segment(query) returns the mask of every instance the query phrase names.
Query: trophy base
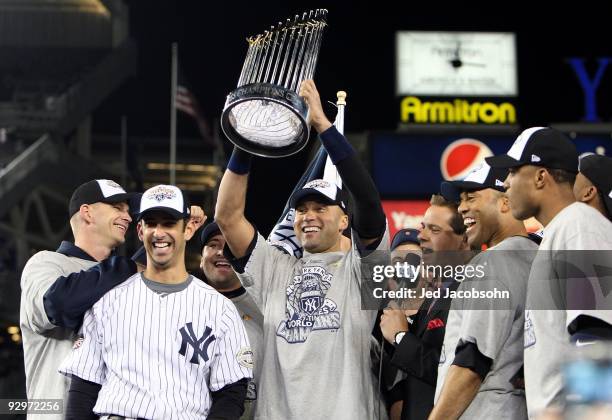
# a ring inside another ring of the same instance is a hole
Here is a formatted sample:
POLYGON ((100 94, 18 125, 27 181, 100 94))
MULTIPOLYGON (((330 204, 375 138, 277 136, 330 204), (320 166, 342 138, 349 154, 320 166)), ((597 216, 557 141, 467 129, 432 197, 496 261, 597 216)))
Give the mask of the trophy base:
POLYGON ((239 87, 228 95, 221 119, 221 126, 226 136, 238 147, 254 155, 266 157, 285 157, 296 153, 303 149, 307 143, 309 135, 309 127, 307 123, 308 107, 302 98, 293 91, 276 85, 264 83, 256 83, 239 87))

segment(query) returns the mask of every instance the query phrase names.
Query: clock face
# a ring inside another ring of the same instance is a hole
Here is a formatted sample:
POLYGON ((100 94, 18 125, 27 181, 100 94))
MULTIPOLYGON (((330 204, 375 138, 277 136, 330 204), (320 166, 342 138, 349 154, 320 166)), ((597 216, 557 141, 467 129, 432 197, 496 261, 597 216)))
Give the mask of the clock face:
POLYGON ((438 32, 405 31, 397 33, 396 40, 397 79, 396 90, 397 96, 410 95, 439 96, 514 96, 518 94, 517 83, 515 33, 487 32, 438 32))

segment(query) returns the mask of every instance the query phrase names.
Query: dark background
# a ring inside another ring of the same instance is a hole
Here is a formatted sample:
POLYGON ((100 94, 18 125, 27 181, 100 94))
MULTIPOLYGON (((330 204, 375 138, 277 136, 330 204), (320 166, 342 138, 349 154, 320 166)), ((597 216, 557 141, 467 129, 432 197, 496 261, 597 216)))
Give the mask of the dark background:
MULTIPOLYGON (((382 130, 395 130, 399 119, 399 98, 395 97, 395 34, 397 30, 516 31, 519 86, 519 96, 511 101, 516 105, 519 124, 524 127, 562 122, 580 122, 584 112, 582 90, 573 71, 566 62, 567 57, 584 57, 591 76, 597 67, 596 57, 612 56, 612 30, 604 3, 595 7, 583 3, 549 9, 503 2, 488 3, 482 6, 466 6, 466 2, 450 6, 431 2, 419 6, 412 2, 347 2, 231 1, 217 2, 199 1, 155 2, 138 0, 127 2, 130 8, 130 31, 139 48, 139 67, 137 76, 129 80, 104 103, 94 115, 95 133, 119 134, 119 115, 128 115, 130 135, 163 137, 169 134, 170 82, 170 44, 178 41, 180 69, 210 121, 219 119, 226 96, 236 85, 246 52, 245 37, 260 33, 276 22, 311 9, 324 7, 329 10, 328 27, 324 37, 315 78, 323 101, 335 100, 335 92, 340 89, 348 91, 345 129, 347 133, 382 130)), ((276 220, 293 185, 303 171, 307 158, 306 151, 294 157, 280 160, 257 159, 252 172, 247 211, 263 232, 267 232, 276 220)), ((612 65, 604 76, 598 91, 598 114, 603 122, 612 121, 612 65)), ((196 123, 187 115, 178 113, 179 163, 181 158, 180 137, 198 137, 196 123)), ((328 114, 332 120, 335 112, 330 105, 328 114)))

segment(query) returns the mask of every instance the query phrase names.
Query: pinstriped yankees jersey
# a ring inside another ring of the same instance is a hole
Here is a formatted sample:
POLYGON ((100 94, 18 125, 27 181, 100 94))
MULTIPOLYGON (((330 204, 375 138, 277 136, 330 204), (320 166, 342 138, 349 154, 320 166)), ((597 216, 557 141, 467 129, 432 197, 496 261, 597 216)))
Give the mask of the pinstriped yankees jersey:
POLYGON ((211 391, 217 391, 227 385, 252 376, 252 356, 244 326, 233 303, 205 283, 190 276, 182 290, 171 293, 157 293, 147 286, 140 274, 136 274, 121 285, 110 291, 86 313, 82 330, 83 340, 59 368, 64 375, 73 375, 102 385, 94 410, 99 415, 110 414, 151 419, 183 419, 206 418, 211 406, 211 391))

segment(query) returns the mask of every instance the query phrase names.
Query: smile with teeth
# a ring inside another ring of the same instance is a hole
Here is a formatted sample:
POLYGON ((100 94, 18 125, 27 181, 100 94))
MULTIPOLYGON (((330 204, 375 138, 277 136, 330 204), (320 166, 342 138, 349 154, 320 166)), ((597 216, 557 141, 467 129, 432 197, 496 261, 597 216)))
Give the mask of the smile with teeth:
POLYGON ((154 244, 153 242, 153 247, 156 248, 166 248, 170 246, 170 244, 166 242, 155 242, 154 244))
POLYGON ((320 232, 320 227, 312 226, 307 226, 302 229, 304 233, 320 232))
POLYGON ((119 224, 115 224, 113 225, 119 228, 125 232, 127 230, 126 226, 119 224))
POLYGON ((470 217, 466 217, 465 219, 464 217, 464 224, 467 228, 468 230, 473 227, 476 223, 475 219, 470 217))
POLYGON ((230 264, 228 262, 224 261, 218 261, 214 263, 215 268, 216 267, 230 267, 230 264))

